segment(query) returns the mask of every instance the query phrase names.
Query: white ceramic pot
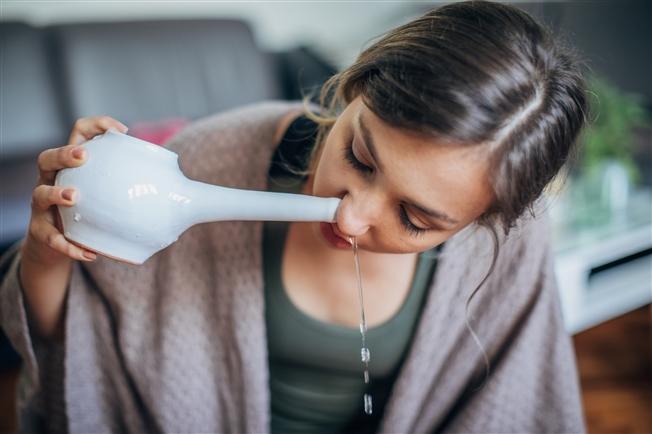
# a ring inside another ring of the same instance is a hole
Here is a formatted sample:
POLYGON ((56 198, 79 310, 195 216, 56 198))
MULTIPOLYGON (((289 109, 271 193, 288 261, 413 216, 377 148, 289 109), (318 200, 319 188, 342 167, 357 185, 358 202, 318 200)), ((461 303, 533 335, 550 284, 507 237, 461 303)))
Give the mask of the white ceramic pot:
POLYGON ((184 231, 195 224, 216 221, 236 220, 281 221, 321 221, 334 222, 340 198, 326 198, 300 194, 235 189, 207 184, 189 179, 180 170, 177 154, 160 146, 126 135, 112 129, 83 144, 88 154, 85 163, 78 167, 59 170, 54 185, 75 187, 78 191, 77 202, 73 207, 59 206, 65 237, 72 242, 109 257, 134 264, 141 264, 156 252, 175 242, 184 231))

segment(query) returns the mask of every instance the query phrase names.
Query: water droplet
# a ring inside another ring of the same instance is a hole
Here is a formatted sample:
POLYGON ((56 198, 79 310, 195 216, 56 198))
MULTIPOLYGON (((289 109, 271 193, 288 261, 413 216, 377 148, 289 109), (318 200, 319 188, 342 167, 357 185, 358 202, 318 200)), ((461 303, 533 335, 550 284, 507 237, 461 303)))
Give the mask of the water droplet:
POLYGON ((367 329, 366 330, 366 325, 362 323, 360 323, 360 330, 361 334, 365 335, 364 334, 366 333, 367 329))
POLYGON ((74 213, 73 218, 73 219, 75 222, 79 222, 80 221, 82 217, 80 213, 74 213))
POLYGON ((365 363, 370 361, 370 352, 368 348, 364 347, 362 348, 361 349, 361 360, 364 364, 365 363))
POLYGON ((372 404, 372 399, 371 395, 365 393, 364 396, 364 409, 365 413, 369 415, 372 414, 372 409, 373 411, 372 404))
POLYGON ((368 384, 369 382, 369 374, 368 370, 365 369, 364 374, 364 380, 365 384, 368 384))

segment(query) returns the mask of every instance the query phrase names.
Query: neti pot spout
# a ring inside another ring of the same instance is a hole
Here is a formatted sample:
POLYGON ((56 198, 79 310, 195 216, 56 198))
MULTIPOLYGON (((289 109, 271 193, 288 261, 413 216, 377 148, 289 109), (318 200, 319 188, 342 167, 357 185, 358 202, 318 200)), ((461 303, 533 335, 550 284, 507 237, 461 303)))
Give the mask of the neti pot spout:
POLYGON ((258 221, 315 221, 334 222, 336 218, 336 212, 341 200, 334 197, 327 198, 301 194, 262 191, 231 188, 189 180, 184 187, 184 194, 177 198, 181 203, 186 222, 190 226, 195 224, 216 221, 238 220, 243 221, 251 220, 258 221))

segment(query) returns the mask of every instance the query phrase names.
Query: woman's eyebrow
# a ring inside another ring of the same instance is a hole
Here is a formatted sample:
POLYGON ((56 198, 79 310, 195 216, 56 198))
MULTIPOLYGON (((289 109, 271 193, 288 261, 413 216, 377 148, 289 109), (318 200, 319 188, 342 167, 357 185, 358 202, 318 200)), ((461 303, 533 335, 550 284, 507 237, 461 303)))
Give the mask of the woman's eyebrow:
POLYGON ((374 141, 370 131, 365 124, 362 119, 362 111, 359 111, 357 117, 356 117, 358 128, 362 132, 363 140, 371 155, 374 161, 377 166, 382 171, 384 168, 384 166, 378 157, 376 150, 374 141))
MULTIPOLYGON (((381 172, 384 167, 380 159, 379 159, 374 140, 369 129, 367 127, 363 121, 362 116, 362 111, 359 111, 355 119, 358 129, 361 131, 363 139, 363 144, 368 148, 370 155, 381 172)), ((406 200, 406 204, 416 209, 427 216, 452 224, 458 224, 459 222, 455 219, 442 212, 430 208, 416 203, 412 201, 406 200)))

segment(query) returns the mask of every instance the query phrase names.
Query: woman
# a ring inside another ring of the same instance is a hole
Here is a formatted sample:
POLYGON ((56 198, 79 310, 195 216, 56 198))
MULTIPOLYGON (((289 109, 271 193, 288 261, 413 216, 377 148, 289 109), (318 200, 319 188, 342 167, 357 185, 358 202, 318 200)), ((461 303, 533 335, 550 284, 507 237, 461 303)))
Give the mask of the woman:
POLYGON ((476 0, 440 7, 388 33, 360 55, 353 65, 330 79, 321 91, 321 109, 287 101, 254 104, 197 121, 165 145, 179 154, 182 171, 195 180, 243 188, 280 190, 343 198, 334 224, 225 222, 192 227, 174 244, 138 267, 99 257, 64 240, 55 219, 53 205, 69 206, 77 199, 51 183, 57 170, 85 163, 82 142, 111 127, 125 131, 127 127, 108 117, 79 119, 67 145, 39 155, 40 185, 35 189, 30 231, 2 260, 1 323, 23 359, 26 412, 49 427, 74 432, 104 431, 187 432, 440 432, 584 432, 574 358, 559 312, 545 214, 538 213, 541 193, 569 157, 586 117, 585 87, 576 61, 533 19, 515 7, 476 0), (364 282, 371 383, 363 383, 360 360, 359 306, 350 241, 358 243, 364 282), (373 396, 373 414, 362 413, 363 394, 373 396))

